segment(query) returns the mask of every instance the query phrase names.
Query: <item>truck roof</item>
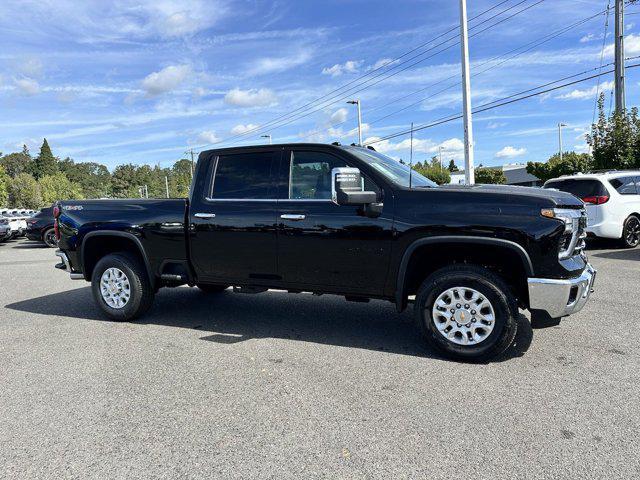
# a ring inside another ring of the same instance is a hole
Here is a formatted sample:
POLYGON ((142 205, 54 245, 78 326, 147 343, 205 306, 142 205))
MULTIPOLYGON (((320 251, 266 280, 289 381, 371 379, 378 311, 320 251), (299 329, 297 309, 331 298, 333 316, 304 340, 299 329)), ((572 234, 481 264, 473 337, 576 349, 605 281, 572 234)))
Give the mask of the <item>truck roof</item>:
POLYGON ((354 144, 348 145, 343 145, 338 142, 330 143, 332 144, 320 143, 315 143, 305 142, 297 143, 293 142, 293 143, 268 144, 250 145, 231 147, 226 147, 206 150, 201 152, 202 154, 236 152, 249 150, 253 151, 296 147, 297 148, 305 148, 307 147, 320 148, 332 150, 346 150, 350 148, 374 149, 370 147, 360 147, 354 144))

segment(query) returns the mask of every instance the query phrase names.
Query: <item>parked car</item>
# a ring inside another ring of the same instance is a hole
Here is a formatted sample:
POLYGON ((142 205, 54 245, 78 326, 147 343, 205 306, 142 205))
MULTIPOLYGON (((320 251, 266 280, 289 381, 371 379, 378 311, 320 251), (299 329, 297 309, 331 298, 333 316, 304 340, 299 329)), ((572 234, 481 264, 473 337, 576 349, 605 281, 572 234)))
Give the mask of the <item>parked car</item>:
POLYGON ((595 276, 584 252, 586 215, 582 201, 567 193, 549 190, 489 185, 440 187, 408 167, 369 148, 336 145, 292 144, 210 150, 199 156, 189 199, 150 199, 64 201, 53 207, 61 261, 56 267, 70 273, 72 279, 90 280, 95 301, 111 320, 132 320, 150 309, 156 289, 187 284, 212 294, 232 286, 237 293, 258 293, 269 289, 343 295, 348 301, 389 300, 402 312, 412 300, 417 324, 425 339, 446 355, 475 361, 496 356, 512 344, 517 329, 518 307, 530 309, 534 321, 557 319, 581 310, 589 298, 595 276))
POLYGON ((0 212, 0 216, 4 217, 7 221, 9 228, 9 238, 15 238, 23 235, 26 228, 26 220, 24 220, 17 214, 17 210, 9 209, 2 209, 0 212))
POLYGON ((26 235, 28 239, 43 242, 50 247, 56 247, 57 245, 54 228, 53 207, 47 207, 49 208, 44 208, 27 220, 27 228, 26 235))
POLYGON ((570 175, 550 180, 545 183, 544 188, 551 188, 571 193, 585 201, 588 218, 587 234, 602 238, 618 239, 623 247, 630 248, 637 247, 640 243, 640 171, 611 171, 598 173, 570 175))
POLYGON ((6 217, 2 216, 0 216, 0 242, 4 242, 5 241, 11 237, 11 230, 9 225, 9 221, 6 217))

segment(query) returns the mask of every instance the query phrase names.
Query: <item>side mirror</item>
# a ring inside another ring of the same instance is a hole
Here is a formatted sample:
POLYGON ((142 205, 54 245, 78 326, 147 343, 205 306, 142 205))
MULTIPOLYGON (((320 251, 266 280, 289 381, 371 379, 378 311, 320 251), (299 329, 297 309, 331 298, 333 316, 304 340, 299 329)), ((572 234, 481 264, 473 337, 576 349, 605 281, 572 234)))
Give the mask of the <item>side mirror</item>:
POLYGON ((344 167, 333 168, 331 172, 332 184, 332 198, 333 202, 339 205, 363 205, 375 203, 377 199, 376 193, 371 191, 364 191, 364 182, 360 170, 356 168, 344 167))

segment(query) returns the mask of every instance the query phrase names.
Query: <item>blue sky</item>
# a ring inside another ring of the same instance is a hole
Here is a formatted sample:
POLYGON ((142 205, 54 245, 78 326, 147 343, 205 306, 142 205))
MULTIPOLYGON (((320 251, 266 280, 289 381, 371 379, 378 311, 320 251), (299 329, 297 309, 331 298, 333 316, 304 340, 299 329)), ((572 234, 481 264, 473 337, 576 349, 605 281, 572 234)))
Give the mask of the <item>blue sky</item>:
MULTIPOLYGON (((228 139, 292 111, 384 64, 379 73, 394 71, 388 61, 458 25, 458 1, 446 0, 334 0, 312 1, 257 0, 142 0, 136 1, 4 0, 0 13, 0 152, 18 151, 25 142, 35 154, 44 136, 57 156, 102 163, 112 168, 123 162, 171 165, 186 149, 266 142, 259 135, 270 132, 275 142, 321 141, 355 142, 356 111, 339 96, 336 103, 326 102, 302 109, 307 115, 283 126, 228 139)), ((529 88, 598 66, 603 43, 604 15, 599 16, 549 42, 479 75, 491 64, 485 62, 605 9, 607 0, 547 0, 471 39, 473 105, 486 103, 529 88)), ((564 139, 566 150, 586 150, 583 135, 592 121, 596 84, 595 80, 474 116, 476 162, 486 165, 545 160, 557 150, 557 122, 565 122, 564 139)), ((460 87, 436 93, 459 79, 459 46, 450 41, 451 48, 353 96, 361 99, 366 138, 379 137, 461 111, 460 87), (436 82, 443 82, 418 94, 409 95, 436 82), (399 114, 390 114, 413 103, 399 114)), ((462 123, 452 122, 416 133, 414 144, 418 161, 433 156, 442 145, 445 158, 462 159, 462 123)), ((377 143, 377 148, 397 158, 408 158, 408 137, 377 143)), ((627 56, 640 55, 640 35, 636 36, 635 15, 627 15, 627 56)), ((638 105, 638 70, 627 71, 627 103, 638 105)), ((471 17, 497 4, 499 0, 468 0, 471 17)), ((605 63, 612 61, 612 21, 605 47, 605 63)), ((520 0, 510 0, 491 14, 519 4, 520 0)), ((528 0, 499 18, 537 2, 528 0)), ((611 75, 600 82, 609 95, 611 75)), ((640 7, 629 7, 628 12, 640 11, 640 7)))

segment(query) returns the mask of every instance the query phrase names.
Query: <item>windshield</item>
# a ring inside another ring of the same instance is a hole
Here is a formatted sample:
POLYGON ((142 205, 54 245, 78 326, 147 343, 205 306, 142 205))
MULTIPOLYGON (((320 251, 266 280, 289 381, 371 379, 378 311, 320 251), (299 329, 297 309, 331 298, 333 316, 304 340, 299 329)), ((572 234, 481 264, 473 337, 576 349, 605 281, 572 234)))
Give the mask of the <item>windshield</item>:
MULTIPOLYGON (((366 149, 359 147, 343 147, 366 163, 393 183, 406 187, 410 187, 410 167, 392 158, 372 150, 366 149)), ((411 174, 411 186, 418 188, 428 188, 437 187, 436 183, 430 180, 413 170, 411 174)))

